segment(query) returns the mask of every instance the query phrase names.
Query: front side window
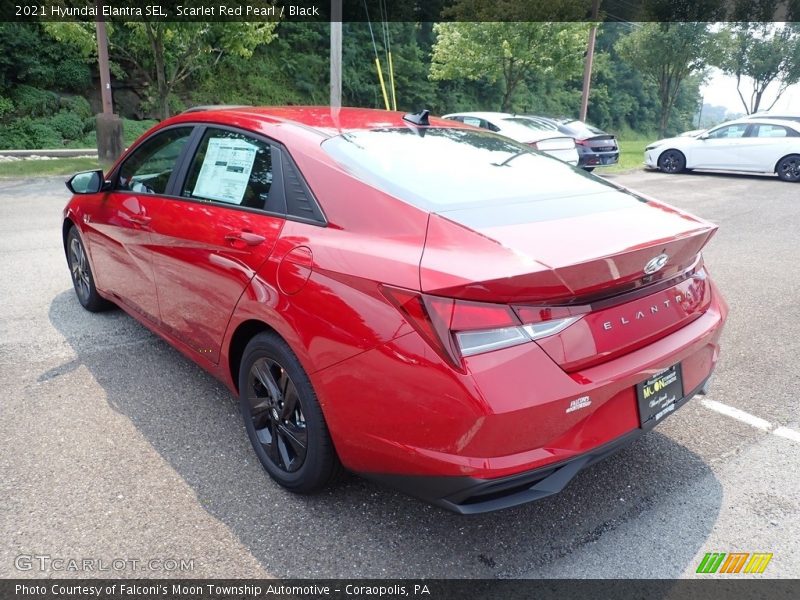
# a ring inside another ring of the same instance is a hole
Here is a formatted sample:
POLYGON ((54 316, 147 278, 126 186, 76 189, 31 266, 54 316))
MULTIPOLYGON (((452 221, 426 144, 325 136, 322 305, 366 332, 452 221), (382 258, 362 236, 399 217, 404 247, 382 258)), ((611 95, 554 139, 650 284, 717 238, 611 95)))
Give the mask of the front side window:
POLYGON ((714 139, 720 139, 739 138, 743 137, 749 124, 737 124, 719 128, 715 130, 708 135, 709 138, 714 139))
POLYGON ((190 198, 261 209, 265 209, 272 184, 273 173, 271 147, 269 144, 238 132, 212 128, 208 128, 204 134, 190 167, 181 195, 190 198))
POLYGON ((115 189, 147 194, 164 194, 179 157, 192 131, 193 127, 177 127, 158 133, 144 142, 132 152, 131 156, 127 158, 121 167, 115 189))

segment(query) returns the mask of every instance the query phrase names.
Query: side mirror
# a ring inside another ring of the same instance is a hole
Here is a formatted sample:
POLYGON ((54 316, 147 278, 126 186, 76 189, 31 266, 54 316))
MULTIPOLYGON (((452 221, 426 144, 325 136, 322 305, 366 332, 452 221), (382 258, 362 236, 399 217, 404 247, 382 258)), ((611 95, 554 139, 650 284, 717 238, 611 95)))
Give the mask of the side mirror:
POLYGON ((96 193, 107 188, 108 182, 105 181, 103 171, 101 170, 94 170, 75 174, 65 182, 66 187, 74 194, 89 194, 96 193))
POLYGON ((702 133, 704 134, 699 135, 697 139, 702 140, 710 139, 708 133, 702 133))

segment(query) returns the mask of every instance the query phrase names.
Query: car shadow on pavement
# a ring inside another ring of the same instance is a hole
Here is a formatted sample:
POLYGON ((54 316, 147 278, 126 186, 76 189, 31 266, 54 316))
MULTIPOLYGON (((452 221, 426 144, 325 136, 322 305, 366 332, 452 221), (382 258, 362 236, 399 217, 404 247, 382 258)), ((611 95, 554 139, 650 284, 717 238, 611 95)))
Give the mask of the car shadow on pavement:
MULTIPOLYGON (((778 182, 782 184, 788 184, 788 182, 782 182, 775 173, 749 173, 728 171, 702 170, 692 169, 683 171, 676 175, 682 176, 699 177, 716 178, 734 180, 758 180, 778 182)), ((645 169, 641 171, 646 173, 666 175, 657 169, 645 169)), ((669 175, 670 178, 675 175, 669 175)))
POLYGON ((124 416, 195 493, 191 500, 228 528, 270 574, 280 577, 678 577, 689 567, 713 528, 722 500, 722 488, 703 459, 656 430, 611 457, 583 472, 561 493, 538 502, 490 514, 468 517, 458 516, 353 476, 316 496, 295 496, 281 489, 266 476, 251 450, 235 403, 224 386, 121 311, 96 315, 83 312, 71 289, 58 294, 50 304, 49 319, 73 350, 76 358, 37 376, 40 382, 52 380, 80 367, 87 369, 113 409, 124 416), (581 558, 599 552, 599 558, 581 558))

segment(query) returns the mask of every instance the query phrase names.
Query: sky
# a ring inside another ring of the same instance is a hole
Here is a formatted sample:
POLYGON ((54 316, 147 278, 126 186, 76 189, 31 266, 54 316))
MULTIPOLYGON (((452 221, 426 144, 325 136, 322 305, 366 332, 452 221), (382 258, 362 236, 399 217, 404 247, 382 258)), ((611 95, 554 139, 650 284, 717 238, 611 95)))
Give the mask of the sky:
MULTIPOLYGON (((732 113, 744 113, 745 109, 736 90, 736 78, 726 75, 716 68, 712 68, 711 73, 705 85, 700 88, 704 103, 719 106, 724 106, 732 113)), ((800 84, 794 84, 787 89, 775 105, 772 110, 783 110, 800 113, 800 84)), ((761 102, 761 106, 764 110, 772 103, 778 88, 777 84, 773 82, 768 88, 761 102)), ((743 81, 741 88, 743 95, 748 102, 752 87, 748 82, 743 81)))

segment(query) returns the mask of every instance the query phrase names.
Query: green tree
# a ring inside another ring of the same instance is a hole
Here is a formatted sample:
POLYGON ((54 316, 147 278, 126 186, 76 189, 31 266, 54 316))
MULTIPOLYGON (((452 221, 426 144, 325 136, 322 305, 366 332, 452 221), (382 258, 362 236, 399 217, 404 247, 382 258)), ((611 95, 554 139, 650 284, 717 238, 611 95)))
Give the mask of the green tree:
POLYGON ((126 22, 123 27, 119 27, 110 35, 111 53, 119 63, 131 66, 141 73, 155 93, 155 101, 161 118, 167 118, 171 114, 169 99, 174 89, 198 70, 214 68, 225 55, 236 55, 243 58, 249 58, 257 46, 271 42, 275 38, 274 30, 278 23, 265 22, 187 23, 147 22, 126 22))
POLYGON ((715 37, 710 31, 708 23, 683 22, 640 23, 631 33, 621 38, 614 47, 622 59, 626 61, 657 87, 659 110, 658 131, 663 135, 668 127, 672 110, 681 90, 681 85, 691 74, 703 74, 710 60, 714 61, 717 47, 715 37))
POLYGON ((555 75, 566 78, 579 73, 583 62, 582 56, 588 28, 584 23, 538 22, 451 22, 434 25, 437 39, 433 49, 430 77, 435 80, 463 79, 477 81, 500 82, 502 89, 501 110, 510 111, 515 92, 526 80, 555 75))
POLYGON ((771 84, 777 83, 776 96, 767 110, 773 106, 789 86, 800 81, 800 28, 797 23, 788 23, 782 26, 767 22, 742 22, 729 25, 719 32, 721 51, 717 65, 723 72, 736 78, 737 84, 737 91, 745 111, 749 114, 759 110, 765 92, 771 84), (741 91, 744 86, 749 87, 749 98, 741 91))

